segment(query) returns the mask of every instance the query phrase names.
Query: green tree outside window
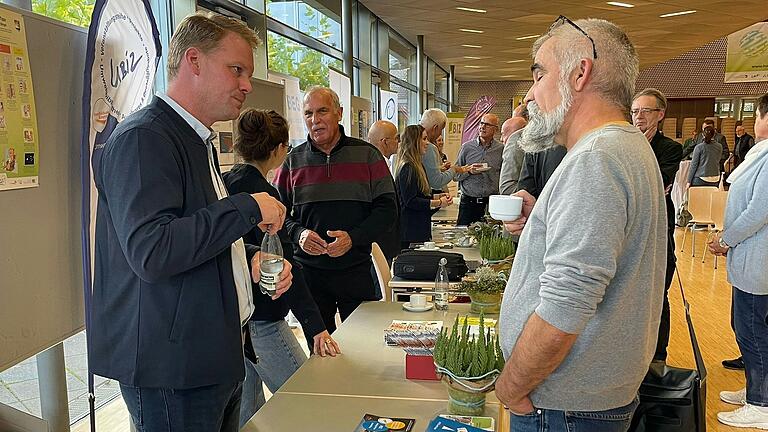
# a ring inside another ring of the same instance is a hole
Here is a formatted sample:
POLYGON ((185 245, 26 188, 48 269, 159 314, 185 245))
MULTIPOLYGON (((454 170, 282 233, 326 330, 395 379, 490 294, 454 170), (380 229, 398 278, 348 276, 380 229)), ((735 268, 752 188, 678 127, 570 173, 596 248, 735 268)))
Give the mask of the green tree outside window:
POLYGON ((52 18, 82 27, 89 27, 94 6, 96 0, 32 0, 32 7, 33 12, 52 18))

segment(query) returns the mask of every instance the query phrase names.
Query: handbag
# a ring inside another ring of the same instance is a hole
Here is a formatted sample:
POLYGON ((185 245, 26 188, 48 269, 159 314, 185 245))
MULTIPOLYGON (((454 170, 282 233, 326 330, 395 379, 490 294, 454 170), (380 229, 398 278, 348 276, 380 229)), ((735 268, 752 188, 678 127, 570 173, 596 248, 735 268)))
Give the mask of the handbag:
POLYGON ((660 362, 652 363, 638 391, 640 403, 634 414, 629 430, 636 432, 706 432, 705 408, 706 404, 706 380, 707 372, 696 337, 690 313, 690 306, 686 299, 679 273, 676 267, 677 278, 680 288, 696 366, 695 370, 673 367, 660 362))
POLYGON ((434 280, 438 270, 440 260, 445 257, 447 262, 445 266, 450 281, 459 281, 467 273, 468 269, 466 263, 462 254, 439 251, 413 250, 403 250, 395 259, 393 263, 393 275, 408 280, 434 280))

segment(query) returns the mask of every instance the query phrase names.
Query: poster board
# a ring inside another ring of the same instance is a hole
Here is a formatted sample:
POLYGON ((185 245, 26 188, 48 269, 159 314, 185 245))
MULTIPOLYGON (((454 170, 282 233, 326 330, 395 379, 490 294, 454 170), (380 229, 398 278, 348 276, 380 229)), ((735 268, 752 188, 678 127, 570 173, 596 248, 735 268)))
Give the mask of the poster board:
POLYGON ((352 96, 351 102, 352 104, 352 129, 349 134, 352 136, 367 141, 368 132, 372 122, 372 102, 368 99, 355 96, 352 96))
POLYGON ((284 108, 284 114, 289 126, 289 142, 292 147, 302 143, 306 140, 307 132, 304 124, 303 113, 303 104, 304 92, 300 90, 300 82, 298 78, 270 71, 268 73, 268 80, 275 83, 283 85, 285 93, 284 108))
POLYGON ((385 120, 389 121, 397 126, 398 124, 398 93, 384 90, 380 90, 380 107, 379 111, 381 120, 385 120))
POLYGON ((49 347, 82 330, 84 325, 83 287, 81 243, 81 204, 82 194, 80 158, 84 61, 87 30, 1 4, 0 9, 15 11, 24 16, 31 74, 35 87, 38 124, 39 149, 44 163, 40 163, 39 176, 43 181, 35 188, 9 190, 1 192, 0 230, 3 246, 0 250, 0 275, 2 279, 2 298, 0 305, 0 371, 49 347))
POLYGON ((724 82, 728 83, 768 81, 768 22, 760 22, 727 36, 727 49, 724 82))
POLYGON ((342 73, 330 68, 329 69, 329 87, 336 92, 339 97, 341 105, 343 109, 342 116, 342 124, 345 131, 350 131, 352 127, 352 113, 353 113, 351 97, 352 97, 350 78, 342 73))

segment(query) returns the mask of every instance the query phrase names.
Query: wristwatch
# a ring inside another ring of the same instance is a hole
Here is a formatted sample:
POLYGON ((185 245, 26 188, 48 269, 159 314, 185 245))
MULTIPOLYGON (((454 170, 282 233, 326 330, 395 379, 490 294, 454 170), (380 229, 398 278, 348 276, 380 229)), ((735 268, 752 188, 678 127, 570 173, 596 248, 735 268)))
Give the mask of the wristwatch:
POLYGON ((722 237, 720 237, 718 243, 721 248, 730 248, 730 246, 726 244, 722 237))

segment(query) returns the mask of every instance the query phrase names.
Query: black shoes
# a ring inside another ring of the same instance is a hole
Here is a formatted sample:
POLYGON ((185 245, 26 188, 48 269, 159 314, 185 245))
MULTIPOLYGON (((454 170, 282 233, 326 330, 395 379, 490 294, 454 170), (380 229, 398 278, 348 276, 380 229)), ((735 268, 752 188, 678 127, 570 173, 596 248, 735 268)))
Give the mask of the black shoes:
POLYGON ((745 367, 744 364, 742 357, 739 357, 734 359, 728 360, 724 360, 723 359, 722 364, 726 369, 735 370, 744 370, 745 367))

